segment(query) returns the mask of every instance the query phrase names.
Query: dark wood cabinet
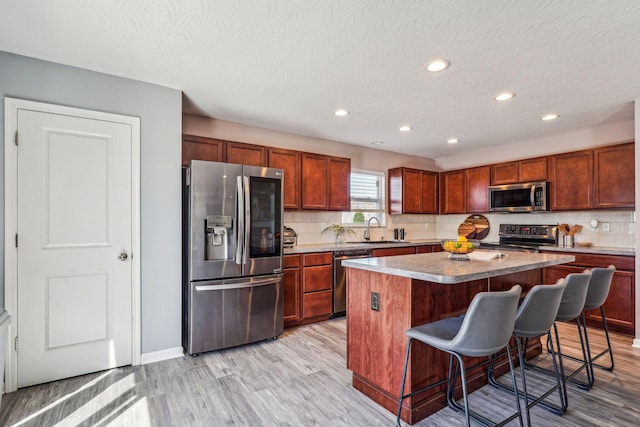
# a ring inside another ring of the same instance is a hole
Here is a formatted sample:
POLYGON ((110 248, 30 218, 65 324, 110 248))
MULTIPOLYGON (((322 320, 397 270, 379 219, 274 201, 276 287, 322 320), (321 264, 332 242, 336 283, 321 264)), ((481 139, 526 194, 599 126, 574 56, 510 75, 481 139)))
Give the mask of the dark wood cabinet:
POLYGON ((589 209, 593 207, 593 150, 584 150, 582 151, 561 154, 553 156, 551 162, 552 166, 551 199, 551 206, 552 210, 570 210, 589 209))
POLYGON ((593 162, 594 166, 594 208, 605 208, 626 207, 633 208, 635 205, 635 166, 634 143, 618 145, 595 149, 593 162))
POLYGON ((301 153, 302 186, 301 205, 302 209, 325 210, 350 210, 350 176, 351 166, 350 159, 309 153, 301 153))
POLYGON ((395 247, 393 248, 380 248, 372 250, 372 256, 375 257, 393 256, 415 254, 416 252, 415 247, 395 247))
POLYGON ((440 214, 467 213, 466 201, 467 197, 466 182, 466 170, 455 170, 457 171, 452 171, 440 173, 440 214))
POLYGON ((467 169, 466 172, 466 212, 472 213, 485 212, 489 212, 488 193, 488 188, 490 184, 490 166, 483 166, 467 169))
POLYGON ((517 183, 519 182, 518 169, 518 162, 509 162, 507 163, 503 163, 491 165, 491 185, 500 185, 517 183))
POLYGON ((428 245, 416 246, 415 249, 416 254, 425 253, 439 252, 443 251, 443 248, 439 244, 437 245, 428 245))
POLYGON ((302 179, 301 204, 302 209, 323 210, 327 208, 327 158, 323 155, 307 153, 301 153, 301 160, 302 179))
POLYGON ((549 179, 548 169, 549 157, 539 157, 535 158, 522 160, 497 164, 491 165, 491 185, 500 185, 539 181, 545 181, 549 179))
POLYGON ((303 294, 302 315, 303 319, 307 319, 322 320, 327 318, 332 314, 333 308, 333 252, 316 253, 302 254, 302 284, 303 294), (321 316, 323 319, 316 319, 321 316))
MULTIPOLYGON (((572 253, 576 259, 573 263, 543 268, 542 283, 551 284, 571 273, 579 273, 588 268, 599 267, 606 267, 613 264, 616 268, 609 293, 604 307, 607 323, 611 330, 631 335, 635 335, 635 257, 588 254, 572 253)), ((602 327, 599 310, 586 312, 587 320, 590 326, 602 327)), ((557 254, 559 252, 548 252, 557 254)))
POLYGON ((518 161, 519 182, 524 182, 547 181, 549 178, 549 157, 538 157, 540 158, 535 158, 518 161))
POLYGON ((293 255, 284 255, 283 260, 283 317, 286 328, 291 323, 302 319, 302 292, 301 269, 301 257, 298 253, 293 255))
POLYGON ((350 190, 350 183, 351 163, 350 159, 334 157, 329 156, 328 159, 328 210, 351 211, 350 190))
POLYGON ((190 135, 183 135, 182 142, 182 165, 187 167, 191 160, 198 160, 222 162, 225 161, 224 154, 225 141, 209 138, 190 135))
POLYGON ((283 192, 284 190, 284 209, 299 209, 300 205, 301 193, 300 189, 301 185, 301 177, 300 173, 301 163, 301 153, 297 151, 277 148, 269 147, 267 151, 268 157, 268 166, 270 167, 283 169, 284 173, 283 192))
POLYGON ((267 166, 267 150, 265 146, 256 145, 237 142, 229 142, 231 141, 225 143, 226 149, 226 162, 240 164, 265 167, 267 166))
POLYGON ((387 176, 388 184, 388 210, 390 214, 423 214, 438 213, 438 173, 435 172, 401 167, 388 170, 387 176))

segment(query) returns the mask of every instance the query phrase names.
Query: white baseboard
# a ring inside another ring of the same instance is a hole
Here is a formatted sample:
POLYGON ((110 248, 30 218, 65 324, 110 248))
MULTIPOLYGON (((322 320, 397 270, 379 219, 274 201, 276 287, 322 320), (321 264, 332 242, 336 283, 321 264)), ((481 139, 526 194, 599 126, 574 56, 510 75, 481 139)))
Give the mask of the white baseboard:
POLYGON ((183 347, 176 347, 153 352, 141 354, 141 359, 140 357, 141 364, 146 364, 166 360, 183 356, 183 347))
POLYGON ((640 340, 639 338, 635 338, 633 342, 632 347, 636 348, 640 348, 640 340))

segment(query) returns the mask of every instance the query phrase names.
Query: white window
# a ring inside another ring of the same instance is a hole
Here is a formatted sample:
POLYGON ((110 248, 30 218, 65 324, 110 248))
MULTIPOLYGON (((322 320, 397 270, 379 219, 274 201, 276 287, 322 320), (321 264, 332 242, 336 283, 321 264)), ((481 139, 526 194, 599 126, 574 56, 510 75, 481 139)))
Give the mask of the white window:
MULTIPOLYGON (((385 176, 384 172, 360 170, 354 169, 350 175, 350 188, 351 212, 342 212, 342 224, 351 227, 366 226, 368 220, 372 217, 376 217, 380 222, 381 226, 385 225, 385 176)), ((374 220, 373 225, 377 226, 374 220)))

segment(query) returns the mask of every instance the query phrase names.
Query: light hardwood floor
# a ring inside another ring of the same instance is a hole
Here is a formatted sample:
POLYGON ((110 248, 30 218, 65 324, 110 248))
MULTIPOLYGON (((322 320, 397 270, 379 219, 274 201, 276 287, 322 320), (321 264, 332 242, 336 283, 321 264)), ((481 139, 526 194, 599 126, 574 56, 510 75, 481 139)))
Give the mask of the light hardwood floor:
MULTIPOLYGON (((345 335, 346 323, 343 318, 287 330, 279 339, 216 352, 207 353, 195 358, 186 357, 135 367, 126 367, 27 388, 3 396, 0 422, 2 426, 216 426, 228 425, 245 426, 391 426, 395 424, 395 416, 377 405, 351 387, 351 373, 345 366, 346 339, 345 335)), ((613 334, 616 369, 611 373, 596 369, 596 385, 588 392, 569 386, 569 410, 562 418, 536 407, 532 411, 533 426, 640 426, 640 349, 631 348, 631 337, 613 334)), ((493 417, 505 416, 511 410, 512 396, 486 385, 470 396, 470 407, 493 417)), ((464 426, 464 417, 448 409, 443 409, 415 426, 464 426)), ((575 325, 561 325, 562 341, 566 349, 575 348, 575 325)), ((532 372, 529 383, 533 387, 545 378, 532 372)), ((602 342, 601 333, 595 330, 592 335, 596 348, 602 342)), ((549 362, 549 357, 543 354, 537 358, 542 365, 549 362)))

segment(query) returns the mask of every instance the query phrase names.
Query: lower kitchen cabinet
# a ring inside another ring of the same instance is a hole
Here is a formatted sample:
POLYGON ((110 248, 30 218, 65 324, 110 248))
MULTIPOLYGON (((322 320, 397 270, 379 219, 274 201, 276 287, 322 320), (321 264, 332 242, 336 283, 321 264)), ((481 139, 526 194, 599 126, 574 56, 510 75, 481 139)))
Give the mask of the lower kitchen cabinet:
POLYGON ((290 323, 298 321, 302 318, 302 292, 301 269, 301 257, 298 253, 294 255, 285 255, 283 258, 283 292, 284 304, 283 314, 285 326, 289 326, 290 323))
MULTIPOLYGON (((581 273, 585 268, 616 266, 616 268, 607 300, 603 306, 608 326, 610 330, 631 335, 635 335, 635 257, 572 253, 577 260, 572 263, 544 268, 542 280, 546 284, 551 284, 571 273, 581 273)), ((588 326, 602 327, 599 309, 586 312, 588 326)), ((559 252, 548 252, 557 254, 559 252)))
POLYGON ((442 246, 440 245, 421 245, 423 246, 419 246, 415 247, 415 253, 419 254, 422 253, 426 253, 439 252, 443 251, 442 246))
POLYGON ((319 317, 327 318, 332 314, 333 308, 333 252, 323 252, 321 253, 314 253, 302 254, 302 286, 303 292, 302 315, 302 319, 311 319, 319 317))
POLYGON ((390 248, 372 249, 372 257, 377 257, 392 256, 401 255, 416 254, 416 248, 411 246, 409 247, 398 247, 390 248))

